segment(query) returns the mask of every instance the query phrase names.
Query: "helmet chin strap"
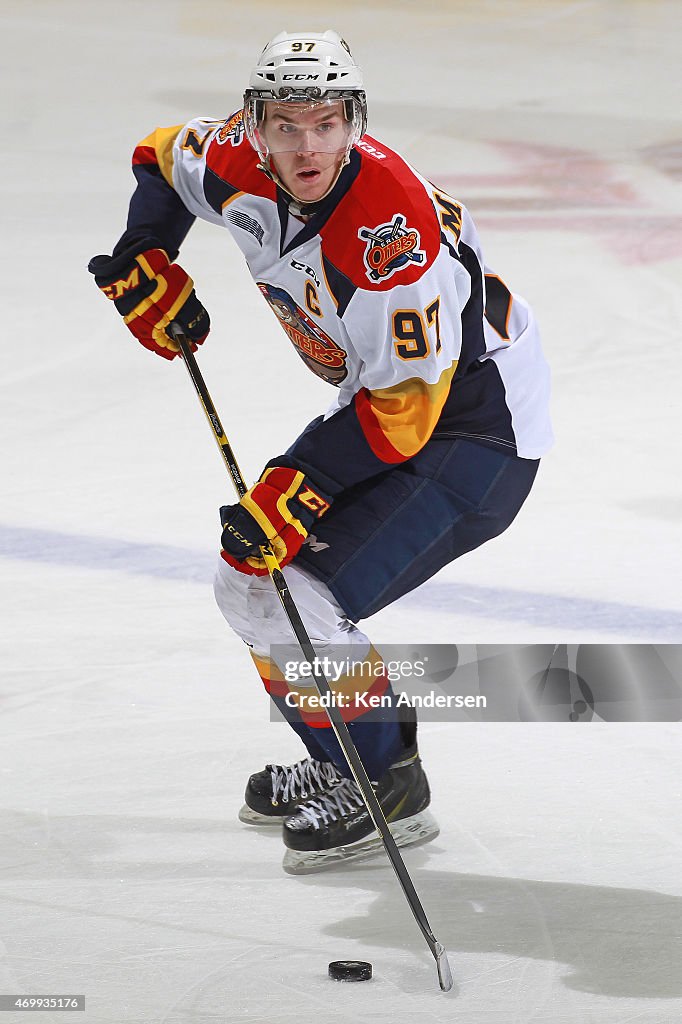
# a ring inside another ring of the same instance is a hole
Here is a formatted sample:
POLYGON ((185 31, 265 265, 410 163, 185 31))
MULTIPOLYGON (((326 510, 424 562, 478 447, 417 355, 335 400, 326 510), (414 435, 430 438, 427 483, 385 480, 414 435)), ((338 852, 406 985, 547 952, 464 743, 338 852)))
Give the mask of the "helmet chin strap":
POLYGON ((257 163, 257 167, 280 188, 289 196, 288 208, 290 213, 295 216, 312 216, 316 211, 318 204, 330 194, 338 181, 343 170, 350 160, 350 146, 346 152, 330 185, 323 195, 319 197, 312 202, 308 203, 296 196, 284 183, 272 166, 269 152, 263 160, 257 163))

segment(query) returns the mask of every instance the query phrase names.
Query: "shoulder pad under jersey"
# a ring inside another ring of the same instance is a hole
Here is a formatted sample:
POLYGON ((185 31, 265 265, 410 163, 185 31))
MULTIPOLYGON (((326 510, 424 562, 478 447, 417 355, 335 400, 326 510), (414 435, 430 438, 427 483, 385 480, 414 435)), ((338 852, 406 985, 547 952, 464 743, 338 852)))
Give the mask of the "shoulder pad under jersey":
POLYGON ((206 196, 212 207, 220 213, 223 203, 238 193, 244 193, 276 200, 276 186, 258 166, 259 158, 246 137, 243 122, 243 111, 239 110, 227 118, 211 140, 206 153, 206 172, 204 185, 206 196))
POLYGON ((326 258, 357 287, 371 291, 384 291, 399 285, 415 284, 436 259, 440 249, 440 225, 431 199, 418 175, 400 156, 366 134, 357 145, 362 157, 361 169, 353 184, 320 232, 326 258))

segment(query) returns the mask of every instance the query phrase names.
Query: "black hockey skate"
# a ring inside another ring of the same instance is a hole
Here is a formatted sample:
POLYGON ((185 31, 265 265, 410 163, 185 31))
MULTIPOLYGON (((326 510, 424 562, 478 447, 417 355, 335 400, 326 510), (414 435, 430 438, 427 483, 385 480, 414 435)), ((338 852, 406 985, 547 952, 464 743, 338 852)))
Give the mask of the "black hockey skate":
POLYGON ((250 776, 245 793, 245 803, 238 815, 241 821, 248 824, 269 825, 280 825, 284 817, 293 813, 301 801, 319 794, 333 786, 341 777, 334 764, 307 758, 288 766, 268 764, 264 770, 250 776))
MULTIPOLYGON (((284 822, 283 837, 287 849, 283 864, 285 871, 294 874, 311 873, 339 863, 372 857, 383 850, 383 843, 365 806, 360 790, 354 781, 343 778, 315 798, 304 801, 284 822)), ((430 789, 417 753, 392 766, 374 787, 396 843, 400 848, 428 842, 439 834, 439 827, 427 809, 430 802, 430 789)))

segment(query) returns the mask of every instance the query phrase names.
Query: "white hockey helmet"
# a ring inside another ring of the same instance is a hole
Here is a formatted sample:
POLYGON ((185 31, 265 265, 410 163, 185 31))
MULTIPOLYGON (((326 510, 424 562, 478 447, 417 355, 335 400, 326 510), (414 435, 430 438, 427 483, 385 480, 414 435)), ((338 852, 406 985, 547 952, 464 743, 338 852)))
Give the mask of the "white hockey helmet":
POLYGON ((301 104, 306 103, 327 103, 342 100, 348 128, 345 160, 352 147, 365 132, 367 123, 367 108, 361 70, 355 62, 346 42, 332 29, 322 33, 280 32, 267 44, 251 74, 249 84, 244 97, 244 120, 247 137, 263 163, 268 167, 270 153, 257 126, 264 120, 266 102, 301 104))

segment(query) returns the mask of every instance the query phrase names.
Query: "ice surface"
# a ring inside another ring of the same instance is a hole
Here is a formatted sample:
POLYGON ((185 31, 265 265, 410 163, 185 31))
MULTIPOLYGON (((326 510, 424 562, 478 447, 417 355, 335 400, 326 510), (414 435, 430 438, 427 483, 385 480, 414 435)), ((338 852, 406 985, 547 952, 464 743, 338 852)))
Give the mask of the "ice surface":
MULTIPOLYGON (((236 821, 246 776, 272 758, 297 759, 302 749, 284 726, 274 725, 242 645, 225 629, 210 592, 218 506, 231 498, 230 486, 182 366, 162 363, 130 342, 84 270, 91 254, 110 250, 125 221, 131 147, 153 127, 236 109, 249 69, 270 33, 307 24, 343 32, 366 71, 372 131, 468 205, 480 228, 488 262, 537 309, 553 374, 557 448, 545 461, 528 504, 510 531, 367 623, 376 642, 521 643, 679 643, 682 635, 678 397, 682 243, 679 41, 681 10, 677 2, 508 0, 292 4, 123 0, 115 6, 29 0, 1 7, 5 146, 1 175, 4 354, 0 409, 2 437, 0 759, 0 992, 85 992, 84 1024, 154 1024, 452 1021, 486 1024, 668 1024, 682 1015, 682 907, 679 726, 673 725, 425 724, 421 741, 442 832, 437 842, 404 855, 436 934, 448 948, 458 989, 446 997, 438 989, 435 967, 388 867, 381 864, 300 879, 283 875, 281 840, 236 821), (373 982, 341 987, 325 977, 330 959, 372 959, 373 982)), ((329 401, 330 390, 305 372, 263 303, 227 235, 199 223, 182 251, 215 326, 200 363, 247 479, 329 401)))

